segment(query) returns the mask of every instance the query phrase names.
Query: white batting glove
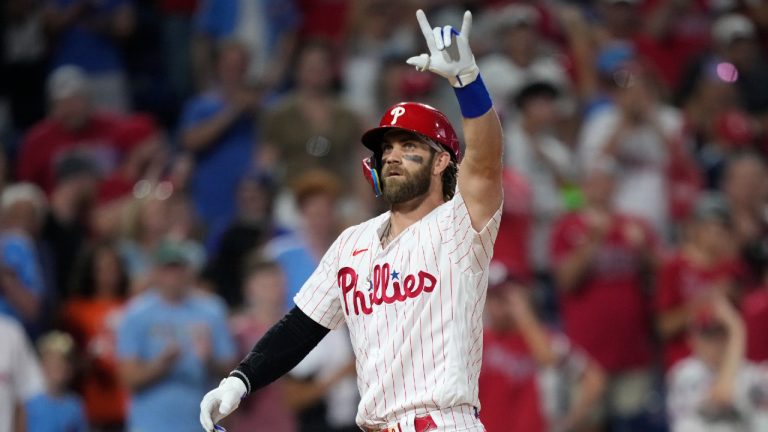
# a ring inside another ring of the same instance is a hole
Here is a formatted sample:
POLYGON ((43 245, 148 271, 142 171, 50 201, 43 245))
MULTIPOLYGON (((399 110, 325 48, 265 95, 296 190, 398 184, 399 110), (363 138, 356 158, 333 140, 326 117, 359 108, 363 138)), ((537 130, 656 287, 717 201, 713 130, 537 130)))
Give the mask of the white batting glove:
POLYGON ((217 388, 207 393, 200 404, 200 422, 203 428, 207 432, 211 432, 224 430, 215 424, 230 414, 238 407, 242 398, 247 392, 245 384, 239 378, 229 377, 221 381, 217 388))
POLYGON ((425 53, 408 59, 407 63, 422 71, 428 70, 446 78, 452 86, 459 88, 467 85, 476 80, 479 70, 469 46, 468 39, 472 23, 472 15, 470 11, 465 12, 461 29, 458 33, 452 26, 436 27, 432 29, 424 12, 420 8, 416 13, 419 25, 425 38, 430 54, 425 53))

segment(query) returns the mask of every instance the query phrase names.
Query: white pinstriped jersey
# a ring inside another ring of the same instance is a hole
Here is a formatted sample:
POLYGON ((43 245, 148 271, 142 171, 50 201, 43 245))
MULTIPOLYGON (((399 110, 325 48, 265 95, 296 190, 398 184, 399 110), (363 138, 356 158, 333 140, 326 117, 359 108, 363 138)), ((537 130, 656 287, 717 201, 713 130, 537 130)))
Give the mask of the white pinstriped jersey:
POLYGON ((356 367, 361 398, 356 421, 360 426, 379 427, 430 412, 440 426, 456 429, 479 424, 474 411, 479 408, 478 383, 482 353, 482 312, 485 300, 489 264, 501 216, 501 208, 478 234, 473 228, 464 202, 458 191, 456 196, 407 228, 384 249, 379 240, 390 216, 388 212, 344 231, 330 248, 315 271, 294 299, 298 307, 321 325, 333 329, 346 320, 356 358, 356 367), (438 410, 460 418, 442 419, 438 410))

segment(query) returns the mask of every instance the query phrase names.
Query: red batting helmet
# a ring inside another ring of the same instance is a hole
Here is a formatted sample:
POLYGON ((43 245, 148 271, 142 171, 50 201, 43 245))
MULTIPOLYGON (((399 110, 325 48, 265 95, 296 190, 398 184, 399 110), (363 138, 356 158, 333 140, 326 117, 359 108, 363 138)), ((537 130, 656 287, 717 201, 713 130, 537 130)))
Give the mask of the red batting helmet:
POLYGON ((412 102, 401 102, 389 108, 381 119, 379 126, 366 132, 362 137, 362 143, 368 148, 374 152, 373 156, 363 161, 363 170, 365 176, 374 189, 375 195, 380 196, 381 144, 385 133, 394 129, 400 129, 416 133, 425 137, 440 145, 448 152, 456 163, 460 162, 462 157, 458 138, 452 126, 444 114, 429 105, 412 102))

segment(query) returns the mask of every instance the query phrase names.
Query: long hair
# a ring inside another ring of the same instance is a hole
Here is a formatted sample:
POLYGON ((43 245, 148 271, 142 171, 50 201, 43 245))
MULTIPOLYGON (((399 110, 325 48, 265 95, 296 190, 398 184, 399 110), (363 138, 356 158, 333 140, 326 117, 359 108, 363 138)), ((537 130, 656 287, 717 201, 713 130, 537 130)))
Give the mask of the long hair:
POLYGON ((117 260, 119 267, 119 277, 116 297, 125 299, 128 293, 129 279, 125 266, 122 261, 116 246, 110 242, 101 242, 88 247, 82 251, 76 261, 70 284, 69 290, 71 296, 87 299, 93 298, 96 294, 96 283, 94 276, 96 258, 98 254, 105 251, 113 254, 117 260))

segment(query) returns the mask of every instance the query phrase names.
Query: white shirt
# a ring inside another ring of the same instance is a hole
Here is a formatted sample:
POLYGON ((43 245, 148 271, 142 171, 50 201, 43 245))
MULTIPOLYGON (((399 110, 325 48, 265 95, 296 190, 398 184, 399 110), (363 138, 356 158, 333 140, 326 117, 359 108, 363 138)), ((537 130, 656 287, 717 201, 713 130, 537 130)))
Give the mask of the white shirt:
POLYGON ((457 193, 455 197, 407 228, 384 249, 379 240, 390 216, 388 212, 344 231, 324 256, 319 266, 295 298, 297 306, 310 317, 327 328, 336 329, 346 320, 356 358, 357 382, 361 397, 356 423, 366 427, 380 427, 400 421, 411 424, 414 417, 429 412, 439 427, 446 426, 450 429, 483 430, 474 412, 479 406, 477 386, 482 354, 482 315, 487 286, 488 268, 501 216, 501 208, 479 233, 474 230, 462 197, 457 193))
POLYGON ((15 406, 40 393, 45 390, 44 380, 36 357, 21 326, 14 321, 0 315, 0 341, 2 341, 2 349, 0 349, 0 432, 11 432, 12 428, 15 406))
POLYGON ((562 214, 565 209, 557 179, 557 174, 567 179, 575 178, 574 160, 573 156, 565 144, 552 136, 542 134, 537 138, 541 151, 549 161, 548 165, 536 152, 531 138, 518 120, 510 123, 505 128, 505 165, 512 168, 526 179, 533 192, 533 226, 529 243, 532 262, 536 269, 549 269, 549 245, 551 229, 556 219, 562 214))
MULTIPOLYGON (((668 152, 664 139, 650 126, 641 125, 630 131, 618 145, 617 161, 621 167, 616 189, 615 200, 617 209, 625 213, 644 218, 661 234, 668 232, 668 201, 666 175, 668 152)), ((580 153, 579 158, 583 167, 588 167, 598 158, 619 124, 621 113, 616 107, 610 106, 601 110, 588 119, 583 128, 579 142, 580 153)), ((666 135, 675 136, 680 134, 683 124, 682 116, 677 109, 662 105, 655 109, 657 120, 666 135)))
POLYGON ((702 408, 716 377, 714 372, 702 361, 695 357, 689 357, 676 364, 669 373, 668 380, 669 391, 667 405, 673 432, 758 432, 768 430, 768 366, 755 364, 745 361, 737 375, 734 387, 734 416, 708 416, 702 408))

